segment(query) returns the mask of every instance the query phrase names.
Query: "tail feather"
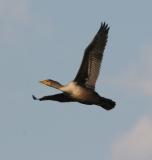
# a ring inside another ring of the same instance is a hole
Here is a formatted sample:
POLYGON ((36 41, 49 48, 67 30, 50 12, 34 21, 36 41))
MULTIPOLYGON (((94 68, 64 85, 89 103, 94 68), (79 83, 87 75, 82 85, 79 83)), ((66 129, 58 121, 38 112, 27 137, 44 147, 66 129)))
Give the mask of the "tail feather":
POLYGON ((105 97, 100 97, 100 104, 99 105, 104 108, 104 109, 109 110, 113 109, 115 107, 116 103, 110 99, 104 98, 105 97))

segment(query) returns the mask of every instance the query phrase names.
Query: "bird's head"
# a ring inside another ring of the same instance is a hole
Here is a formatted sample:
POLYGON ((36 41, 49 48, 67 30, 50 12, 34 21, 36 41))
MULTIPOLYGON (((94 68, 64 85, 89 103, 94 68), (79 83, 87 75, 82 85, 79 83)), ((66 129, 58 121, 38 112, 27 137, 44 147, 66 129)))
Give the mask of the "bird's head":
POLYGON ((54 87, 54 88, 58 89, 63 86, 58 82, 50 79, 46 79, 48 80, 43 80, 39 82, 50 87, 54 87))
POLYGON ((52 85, 52 80, 48 79, 40 81, 39 82, 45 85, 50 86, 52 85))

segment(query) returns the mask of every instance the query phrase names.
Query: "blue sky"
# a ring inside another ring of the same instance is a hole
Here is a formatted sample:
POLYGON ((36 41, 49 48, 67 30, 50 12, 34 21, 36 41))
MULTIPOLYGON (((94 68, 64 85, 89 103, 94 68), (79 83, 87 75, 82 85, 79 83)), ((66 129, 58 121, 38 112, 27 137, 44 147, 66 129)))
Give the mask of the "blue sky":
POLYGON ((97 0, 91 1, 81 0, 73 1, 67 0, 61 1, 53 0, 49 1, 29 0, 0 0, 0 71, 1 75, 0 92, 0 159, 7 160, 34 160, 50 159, 57 160, 78 160, 93 160, 116 160, 120 159, 129 160, 152 160, 152 111, 151 107, 152 103, 152 44, 152 29, 151 10, 152 2, 149 0, 142 1, 134 0, 122 1, 118 0, 114 1, 105 1, 97 0), (74 103, 41 102, 33 101, 31 95, 43 96, 44 95, 58 93, 55 89, 44 86, 38 83, 39 80, 50 78, 65 84, 72 80, 77 72, 82 58, 84 49, 90 42, 104 20, 109 24, 110 28, 108 43, 106 48, 99 78, 97 82, 96 90, 104 97, 111 98, 117 102, 116 108, 108 112, 96 106, 90 106, 74 103))

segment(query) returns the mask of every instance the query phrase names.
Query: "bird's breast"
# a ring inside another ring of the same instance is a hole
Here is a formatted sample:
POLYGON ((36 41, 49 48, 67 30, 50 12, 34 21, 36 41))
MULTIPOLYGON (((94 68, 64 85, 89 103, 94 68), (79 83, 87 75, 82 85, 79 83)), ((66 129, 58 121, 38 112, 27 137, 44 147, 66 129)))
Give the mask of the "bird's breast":
POLYGON ((85 87, 79 85, 74 82, 70 82, 70 83, 63 87, 62 90, 62 91, 67 93, 71 95, 70 96, 74 98, 75 99, 82 101, 89 101, 93 100, 93 101, 97 98, 95 93, 93 93, 95 92, 85 87))

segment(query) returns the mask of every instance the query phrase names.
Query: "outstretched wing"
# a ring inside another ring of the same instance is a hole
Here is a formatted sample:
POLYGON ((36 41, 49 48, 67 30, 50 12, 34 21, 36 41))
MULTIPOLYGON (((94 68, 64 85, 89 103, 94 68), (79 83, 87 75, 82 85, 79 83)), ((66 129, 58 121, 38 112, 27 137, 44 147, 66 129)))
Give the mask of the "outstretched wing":
POLYGON ((32 96, 34 100, 38 100, 42 101, 46 100, 50 100, 62 102, 70 102, 74 101, 74 100, 62 93, 60 94, 50 95, 39 98, 36 98, 33 94, 32 96))
POLYGON ((85 85, 87 87, 91 89, 93 89, 95 88, 95 84, 99 74, 101 62, 102 60, 104 49, 105 48, 108 36, 109 27, 108 26, 106 23, 101 23, 101 26, 99 30, 95 36, 93 40, 88 46, 85 50, 83 59, 81 65, 77 74, 74 80, 75 81, 79 84, 81 85, 85 85))

